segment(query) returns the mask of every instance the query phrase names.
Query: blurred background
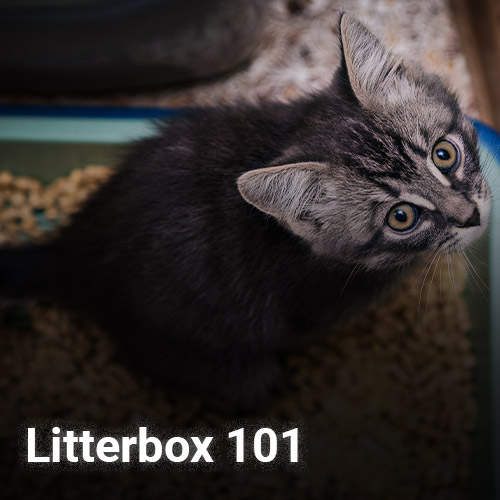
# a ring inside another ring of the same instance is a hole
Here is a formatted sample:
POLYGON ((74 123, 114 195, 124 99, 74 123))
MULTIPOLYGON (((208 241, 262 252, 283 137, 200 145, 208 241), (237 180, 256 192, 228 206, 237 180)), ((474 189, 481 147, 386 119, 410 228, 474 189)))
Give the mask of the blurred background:
POLYGON ((417 58, 428 70, 439 71, 459 93, 467 110, 472 114, 480 113, 482 120, 490 125, 498 124, 500 110, 498 61, 500 52, 499 3, 495 0, 426 0, 419 2, 408 0, 345 1, 322 0, 0 0, 0 56, 2 101, 34 102, 38 101, 65 102, 63 96, 72 96, 71 102, 159 106, 184 105, 258 97, 286 98, 325 85, 337 62, 335 10, 340 5, 358 15, 388 44, 403 55, 417 58))
MULTIPOLYGON (((132 425, 139 418, 149 418, 160 427, 196 427, 223 428, 237 417, 229 409, 160 387, 123 365, 110 338, 87 319, 47 304, 0 306, 0 469, 3 498, 79 498, 83 497, 275 499, 481 499, 493 498, 494 471, 493 456, 494 327, 490 320, 495 300, 492 283, 494 227, 469 257, 441 261, 412 275, 392 297, 333 329, 326 339, 288 360, 285 388, 263 418, 303 422, 308 430, 308 467, 303 470, 188 472, 182 471, 64 473, 23 471, 17 463, 18 427, 26 419, 47 422, 54 418, 116 428, 132 425)), ((385 44, 404 56, 418 60, 426 70, 438 73, 457 94, 467 114, 500 129, 500 2, 491 0, 188 0, 0 0, 0 244, 17 244, 49 237, 111 173, 130 140, 150 134, 149 119, 164 116, 173 121, 182 108, 267 99, 289 101, 327 85, 339 61, 337 23, 339 6, 359 17, 385 44)))

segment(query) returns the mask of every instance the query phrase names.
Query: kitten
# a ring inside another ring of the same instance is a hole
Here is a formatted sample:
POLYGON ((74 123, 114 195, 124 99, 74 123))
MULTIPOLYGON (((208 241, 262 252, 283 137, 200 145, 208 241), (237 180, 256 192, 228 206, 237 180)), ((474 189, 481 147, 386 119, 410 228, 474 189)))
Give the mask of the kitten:
POLYGON ((133 362, 162 383, 223 400, 244 410, 263 404, 279 384, 282 355, 294 340, 307 340, 313 332, 360 308, 395 282, 400 273, 440 252, 452 252, 463 248, 482 235, 488 222, 492 196, 480 171, 475 130, 437 77, 387 51, 367 29, 350 15, 343 14, 338 25, 342 59, 329 88, 291 104, 265 102, 257 106, 203 109, 160 127, 158 135, 138 143, 110 181, 99 190, 54 241, 48 244, 0 251, 0 296, 20 299, 45 297, 90 311, 115 337, 133 362))

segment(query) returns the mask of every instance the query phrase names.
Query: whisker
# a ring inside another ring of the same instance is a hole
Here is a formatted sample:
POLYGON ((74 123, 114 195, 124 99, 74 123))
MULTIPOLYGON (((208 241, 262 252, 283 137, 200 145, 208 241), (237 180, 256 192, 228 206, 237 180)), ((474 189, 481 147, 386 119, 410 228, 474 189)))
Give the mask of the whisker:
POLYGON ((439 254, 437 254, 438 259, 435 266, 432 274, 430 283, 428 287, 427 299, 424 314, 424 324, 425 324, 428 306, 429 304, 430 297, 432 286, 433 281, 436 270, 439 263, 439 254))
POLYGON ((415 275, 409 285, 410 289, 411 288, 415 285, 417 281, 420 281, 420 279, 425 272, 429 263, 432 259, 434 255, 439 251, 437 249, 435 252, 430 255, 426 261, 422 265, 418 270, 418 271, 419 272, 415 271, 415 275))
POLYGON ((353 276, 360 266, 360 265, 359 261, 352 269, 339 295, 338 300, 339 300, 342 298, 343 294, 346 289, 349 282, 353 276))
POLYGON ((451 264, 452 273, 451 278, 452 284, 454 291, 456 299, 458 300, 458 293, 455 280, 455 262, 453 258, 450 258, 451 264))
POLYGON ((465 252, 461 252, 467 264, 467 267, 471 269, 471 276, 476 284, 476 285, 487 302, 488 298, 485 294, 480 284, 489 292, 489 287, 483 280, 479 274, 474 267, 472 263, 466 255, 465 252))
POLYGON ((476 262, 486 268, 489 268, 489 264, 480 259, 474 251, 477 247, 479 242, 477 241, 473 243, 473 245, 468 247, 465 251, 470 253, 471 258, 474 258, 476 262))
POLYGON ((442 291, 442 271, 443 265, 444 255, 443 255, 440 261, 440 266, 439 283, 440 283, 439 288, 440 294, 440 298, 441 302, 443 300, 442 291))
MULTIPOLYGON (((473 296, 476 297, 474 290, 473 284, 477 286, 477 283, 473 282, 472 277, 468 274, 470 273, 466 271, 466 272, 465 276, 467 285, 473 296)), ((457 253, 457 257, 461 260, 463 266, 464 265, 467 269, 468 267, 463 258, 463 256, 457 253)))
POLYGON ((436 258, 439 252, 435 251, 433 255, 433 257, 428 266, 426 266, 427 271, 426 272, 420 289, 418 305, 417 314, 418 321, 420 322, 420 310, 422 295, 423 289, 428 275, 433 263, 436 258))

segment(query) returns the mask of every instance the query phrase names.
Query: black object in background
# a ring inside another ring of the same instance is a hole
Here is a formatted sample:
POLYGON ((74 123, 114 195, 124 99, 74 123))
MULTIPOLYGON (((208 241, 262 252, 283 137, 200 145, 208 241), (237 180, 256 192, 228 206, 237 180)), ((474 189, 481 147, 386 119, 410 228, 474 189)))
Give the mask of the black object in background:
POLYGON ((0 90, 16 92, 42 92, 101 91, 163 85, 205 78, 231 70, 248 59, 259 40, 266 0, 4 0, 0 0, 0 90))

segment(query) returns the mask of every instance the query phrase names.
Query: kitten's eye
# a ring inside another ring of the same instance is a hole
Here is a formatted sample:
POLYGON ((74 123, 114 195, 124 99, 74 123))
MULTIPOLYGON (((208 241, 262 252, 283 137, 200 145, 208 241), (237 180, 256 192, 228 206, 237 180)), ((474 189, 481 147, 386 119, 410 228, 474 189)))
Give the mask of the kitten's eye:
POLYGON ((387 223, 389 227, 395 231, 400 232, 408 231, 414 228, 418 220, 418 211, 413 205, 406 203, 401 203, 391 208, 387 218, 387 223))
POLYGON ((432 159, 435 165, 441 172, 445 173, 449 172, 457 165, 459 156, 458 149, 450 140, 442 139, 436 143, 433 149, 432 155, 432 159))

